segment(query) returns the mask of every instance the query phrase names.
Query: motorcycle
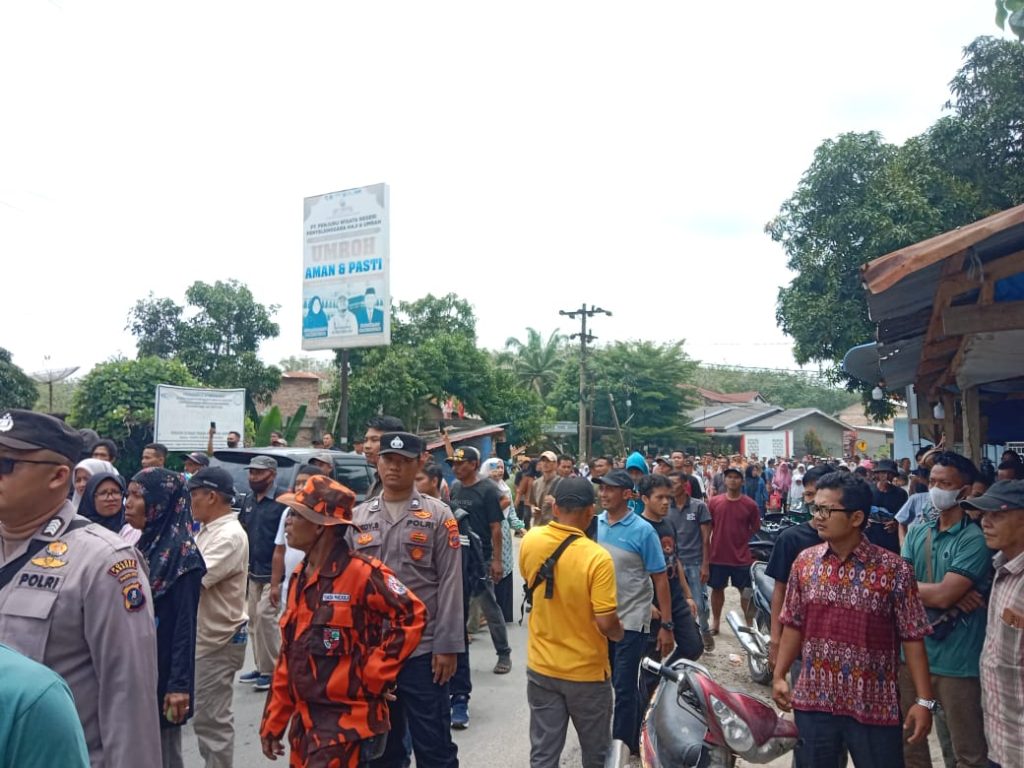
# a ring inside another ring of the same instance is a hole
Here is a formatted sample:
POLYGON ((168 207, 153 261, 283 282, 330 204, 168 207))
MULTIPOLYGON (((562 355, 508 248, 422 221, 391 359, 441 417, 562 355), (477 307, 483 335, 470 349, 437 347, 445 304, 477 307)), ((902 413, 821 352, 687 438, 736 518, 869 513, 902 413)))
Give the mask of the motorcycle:
POLYGON ((771 601, 776 581, 766 574, 767 563, 763 562, 755 562, 751 567, 753 615, 749 625, 736 610, 728 611, 726 619, 735 636, 746 652, 749 672, 752 680, 760 684, 770 684, 772 677, 772 673, 768 663, 769 643, 770 639, 771 601))
POLYGON ((748 545, 755 560, 767 561, 769 559, 775 543, 782 531, 798 523, 795 519, 788 514, 774 513, 765 515, 762 520, 760 529, 751 538, 748 545))
MULTIPOLYGON (((646 768, 733 768, 737 757, 756 764, 767 763, 793 749, 799 740, 795 723, 778 715, 770 705, 756 697, 726 688, 715 682, 708 670, 700 664, 684 659, 666 665, 645 657, 641 662, 642 668, 660 677, 660 681, 645 715, 640 734, 641 763, 646 768)), ((629 750, 620 742, 615 742, 604 768, 623 768, 628 764, 629 750)))

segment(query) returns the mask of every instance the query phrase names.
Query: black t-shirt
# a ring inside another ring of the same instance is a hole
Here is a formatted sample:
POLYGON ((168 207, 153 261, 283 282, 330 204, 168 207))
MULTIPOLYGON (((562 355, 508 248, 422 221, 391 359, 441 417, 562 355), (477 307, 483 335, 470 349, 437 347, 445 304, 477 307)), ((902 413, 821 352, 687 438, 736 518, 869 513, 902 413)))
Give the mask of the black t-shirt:
POLYGON ((768 576, 783 584, 787 584, 793 563, 799 554, 809 547, 819 544, 823 541, 816 530, 807 523, 801 523, 783 530, 778 536, 765 571, 768 576))
MULTIPOLYGON (((885 492, 879 490, 877 485, 872 485, 873 503, 876 507, 884 508, 893 515, 899 512, 908 499, 906 491, 892 484, 885 492)), ((870 523, 865 532, 867 539, 875 544, 898 554, 900 550, 897 530, 887 531, 881 523, 870 523)))
POLYGON ((492 544, 491 523, 499 523, 504 519, 500 503, 500 492, 496 484, 489 479, 481 479, 471 486, 463 486, 458 480, 450 487, 450 506, 453 512, 462 509, 468 513, 468 520, 472 529, 481 539, 485 561, 491 561, 493 551, 492 544))
MULTIPOLYGON (((685 604, 682 588, 678 578, 677 567, 678 560, 676 547, 677 541, 677 527, 667 518, 657 522, 641 514, 641 518, 651 525, 658 536, 662 551, 664 555, 673 606, 680 604, 685 604)), ((657 598, 655 594, 654 603, 657 604, 657 598)))
POLYGON ((274 499, 282 492, 275 488, 260 500, 256 501, 255 494, 249 496, 239 516, 239 520, 248 535, 249 545, 249 575, 254 581, 269 582, 271 577, 271 568, 276 536, 280 523, 281 515, 288 508, 274 499))

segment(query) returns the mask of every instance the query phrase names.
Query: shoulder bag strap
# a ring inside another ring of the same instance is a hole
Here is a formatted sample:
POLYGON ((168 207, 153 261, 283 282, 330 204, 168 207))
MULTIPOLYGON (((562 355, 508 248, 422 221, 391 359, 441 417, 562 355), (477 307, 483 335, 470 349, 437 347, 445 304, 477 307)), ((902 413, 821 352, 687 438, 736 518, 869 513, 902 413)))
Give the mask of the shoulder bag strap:
MULTIPOLYGON (((14 577, 41 549, 53 542, 34 538, 29 544, 26 550, 21 556, 0 568, 0 591, 4 588, 14 577)), ((77 518, 72 520, 63 533, 66 533, 84 527, 92 523, 84 518, 77 518)))
POLYGON ((930 523, 925 523, 927 530, 925 545, 926 565, 926 577, 928 583, 934 583, 932 560, 932 537, 933 529, 930 523))

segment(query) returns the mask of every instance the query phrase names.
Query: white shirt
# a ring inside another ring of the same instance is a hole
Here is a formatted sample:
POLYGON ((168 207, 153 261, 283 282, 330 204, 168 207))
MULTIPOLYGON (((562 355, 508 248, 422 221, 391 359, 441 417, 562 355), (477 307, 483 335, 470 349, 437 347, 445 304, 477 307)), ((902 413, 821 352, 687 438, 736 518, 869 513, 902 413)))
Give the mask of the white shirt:
POLYGON ((300 550, 292 548, 287 545, 287 540, 285 534, 285 522, 288 515, 287 509, 281 516, 277 533, 275 537, 275 545, 281 546, 285 546, 284 561, 284 575, 281 592, 281 604, 284 605, 287 599, 289 582, 292 575, 306 554, 300 550))

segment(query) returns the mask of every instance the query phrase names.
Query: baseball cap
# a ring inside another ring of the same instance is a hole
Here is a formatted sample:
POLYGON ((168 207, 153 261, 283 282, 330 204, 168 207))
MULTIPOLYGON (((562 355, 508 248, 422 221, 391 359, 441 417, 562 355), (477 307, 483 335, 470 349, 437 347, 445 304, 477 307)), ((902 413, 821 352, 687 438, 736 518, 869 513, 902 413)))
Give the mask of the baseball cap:
POLYGON ((265 456, 254 456, 245 469, 270 470, 277 470, 278 466, 277 462, 273 457, 265 456))
POLYGON ((625 470, 619 469, 614 469, 599 478, 594 479, 592 483, 615 487, 633 489, 634 485, 633 479, 625 470))
POLYGON ((654 463, 662 463, 668 466, 672 466, 670 457, 666 455, 661 455, 663 456, 658 456, 654 459, 654 463))
POLYGON ((304 518, 317 525, 332 526, 344 524, 352 526, 352 510, 356 500, 356 495, 351 489, 324 475, 315 475, 308 478, 303 488, 294 493, 286 493, 276 498, 278 502, 286 505, 304 518))
POLYGON ((186 455, 185 459, 190 460, 204 467, 209 466, 209 457, 204 453, 197 451, 196 452, 192 452, 186 455))
MULTIPOLYGON (((425 451, 424 441, 416 435, 406 432, 389 432, 382 435, 380 441, 379 455, 395 454, 410 458, 417 458, 425 451)), ((479 459, 479 453, 476 458, 479 459)))
POLYGON ((733 465, 723 470, 723 476, 730 474, 736 474, 742 478, 744 476, 743 471, 733 465))
MULTIPOLYGON (((449 464, 474 461, 480 462, 481 457, 477 448, 470 446, 462 447, 455 450, 452 456, 448 457, 446 460, 449 464)), ((383 446, 383 438, 382 443, 383 446)))
POLYGON ((334 461, 334 453, 326 450, 315 452, 310 458, 311 462, 313 460, 321 462, 333 467, 334 461))
POLYGON ((985 512, 990 512, 1019 509, 1024 509, 1024 480, 1002 480, 994 483, 982 496, 964 500, 960 502, 961 508, 979 510, 985 512))
POLYGON ((584 478, 580 477, 570 477, 562 480, 555 489, 554 496, 555 502, 558 506, 576 508, 594 504, 594 493, 593 484, 584 478))
POLYGON ((207 467, 198 470, 189 480, 187 486, 190 491, 202 488, 215 490, 227 496, 233 496, 235 492, 232 476, 224 469, 220 467, 207 467))
POLYGON ((550 451, 545 451, 540 454, 538 458, 541 459, 550 461, 555 462, 557 461, 557 456, 554 452, 550 451))
POLYGON ((73 465, 80 459, 84 449, 84 441, 78 430, 73 429, 60 420, 46 414, 18 409, 10 409, 0 413, 0 446, 22 451, 41 450, 48 450, 67 458, 73 465))

